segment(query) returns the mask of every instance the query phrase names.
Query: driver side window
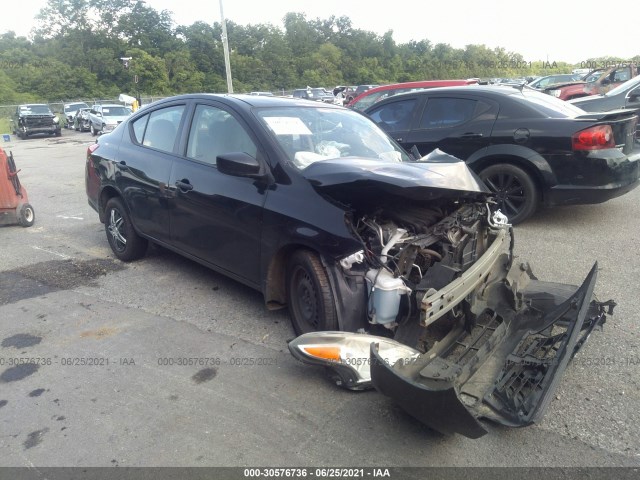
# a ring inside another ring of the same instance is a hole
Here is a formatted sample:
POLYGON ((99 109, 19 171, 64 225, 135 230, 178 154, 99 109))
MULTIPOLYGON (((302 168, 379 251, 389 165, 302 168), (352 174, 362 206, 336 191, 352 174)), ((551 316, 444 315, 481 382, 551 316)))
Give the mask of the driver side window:
POLYGON ((217 156, 231 152, 243 152, 257 158, 257 147, 251 138, 237 119, 227 111, 219 108, 207 105, 197 105, 190 131, 187 149, 187 157, 215 166, 217 156))

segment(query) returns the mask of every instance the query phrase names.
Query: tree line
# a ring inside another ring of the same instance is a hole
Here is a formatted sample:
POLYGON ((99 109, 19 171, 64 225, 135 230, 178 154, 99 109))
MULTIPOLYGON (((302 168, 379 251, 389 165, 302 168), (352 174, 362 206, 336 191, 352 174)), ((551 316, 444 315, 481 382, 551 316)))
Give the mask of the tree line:
MULTIPOLYGON (((169 10, 157 11, 140 0, 49 0, 36 17, 37 25, 28 39, 10 31, 0 35, 0 104, 116 97, 120 93, 145 96, 161 96, 192 92, 227 92, 221 23, 196 22, 191 25, 176 25, 169 10), (122 59, 131 57, 126 66, 122 59)), ((284 29, 270 24, 240 25, 227 20, 227 33, 234 92, 285 91, 301 87, 392 83, 417 80, 460 78, 514 77, 570 71, 574 66, 561 62, 525 62, 522 55, 499 48, 490 49, 483 45, 469 45, 464 48, 454 48, 447 44, 433 44, 427 39, 397 45, 390 30, 382 35, 354 28, 348 16, 310 19, 301 13, 287 13, 283 20, 284 29)))

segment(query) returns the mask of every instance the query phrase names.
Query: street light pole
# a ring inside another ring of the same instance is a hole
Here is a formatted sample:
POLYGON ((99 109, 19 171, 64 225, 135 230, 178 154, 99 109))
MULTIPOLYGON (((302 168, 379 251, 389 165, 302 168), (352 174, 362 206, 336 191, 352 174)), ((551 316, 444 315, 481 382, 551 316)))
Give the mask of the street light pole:
POLYGON ((220 10, 222 29, 222 38, 224 55, 228 93, 233 93, 232 77, 231 76, 230 61, 229 50, 225 18, 224 17, 222 0, 219 0, 220 10))

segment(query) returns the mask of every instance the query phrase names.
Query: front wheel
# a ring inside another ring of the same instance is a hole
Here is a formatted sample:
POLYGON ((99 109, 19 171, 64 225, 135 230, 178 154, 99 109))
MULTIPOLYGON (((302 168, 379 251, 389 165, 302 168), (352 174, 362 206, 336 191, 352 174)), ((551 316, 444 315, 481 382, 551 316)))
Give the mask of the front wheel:
POLYGON ((338 326, 334 295, 331 289, 327 274, 317 254, 307 250, 298 250, 290 257, 287 267, 287 299, 289 312, 296 335, 316 331, 336 330, 338 326))
POLYGON ((105 230, 109 244, 116 257, 123 261, 132 261, 143 257, 146 251, 148 243, 147 240, 139 236, 135 231, 131 222, 129 215, 120 198, 114 197, 107 202, 105 209, 105 230))
POLYGON ((19 213, 18 221, 21 226, 25 227, 29 227, 33 225, 35 218, 35 213, 33 207, 28 203, 26 203, 21 206, 19 213))
POLYGON ((97 135, 97 131, 94 128, 92 122, 90 125, 90 131, 92 136, 96 136, 97 135))
POLYGON ((537 187, 529 174, 522 169, 512 164, 495 164, 481 171, 479 175, 491 192, 495 193, 495 199, 502 213, 508 217, 510 223, 514 225, 522 222, 534 214, 538 206, 539 200, 539 193, 537 187))

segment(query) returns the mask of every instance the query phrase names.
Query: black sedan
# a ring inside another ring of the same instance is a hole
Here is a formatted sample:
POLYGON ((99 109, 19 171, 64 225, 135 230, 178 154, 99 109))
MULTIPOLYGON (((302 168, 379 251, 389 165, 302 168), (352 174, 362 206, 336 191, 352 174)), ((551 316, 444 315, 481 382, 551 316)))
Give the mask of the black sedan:
POLYGON ((636 76, 602 95, 594 95, 580 98, 568 101, 573 105, 576 106, 588 112, 602 112, 623 109, 636 110, 640 109, 640 76, 636 76))
POLYGON ((383 100, 364 112, 409 151, 415 146, 421 156, 438 149, 464 160, 486 183, 495 194, 501 209, 513 224, 522 222, 533 214, 540 204, 559 205, 598 203, 626 193, 638 185, 640 149, 633 145, 637 118, 633 112, 589 114, 565 102, 525 87, 472 86, 441 88, 409 93, 383 100))
POLYGON ((97 212, 114 255, 127 262, 142 257, 150 240, 262 291, 268 308, 288 307, 298 339, 290 344, 293 355, 312 362, 328 361, 342 386, 353 389, 374 388, 396 399, 413 415, 437 430, 477 437, 487 432, 477 419, 486 418, 511 426, 527 425, 540 418, 566 366, 591 331, 606 320, 605 305, 592 300, 596 271, 595 267, 580 288, 539 282, 524 264, 513 261, 512 229, 504 215, 494 209, 492 194, 464 162, 442 153, 414 162, 387 134, 359 112, 323 103, 273 97, 200 94, 168 98, 142 108, 88 148, 86 162, 86 189, 89 203, 97 212), (410 372, 393 363, 382 365, 377 358, 410 360, 417 369, 410 372))

